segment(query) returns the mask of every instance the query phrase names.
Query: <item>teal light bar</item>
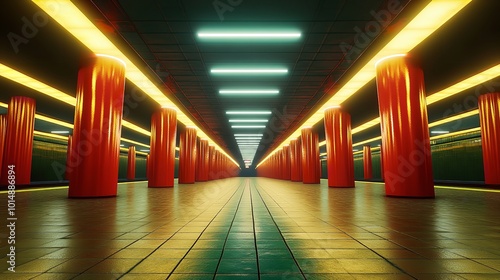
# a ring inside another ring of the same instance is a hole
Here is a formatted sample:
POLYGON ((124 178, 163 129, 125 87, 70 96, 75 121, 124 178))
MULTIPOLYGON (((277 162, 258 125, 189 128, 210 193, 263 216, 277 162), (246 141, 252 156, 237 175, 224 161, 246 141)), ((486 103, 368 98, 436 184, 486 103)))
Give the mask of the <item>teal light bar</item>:
POLYGON ((288 73, 288 69, 211 69, 211 73, 218 74, 284 74, 288 73))
POLYGON ((229 122, 246 123, 266 123, 269 121, 265 119, 247 119, 249 120, 241 119, 230 119, 229 122))
POLYGON ((234 128, 265 128, 265 126, 263 125, 234 125, 230 127, 234 128))
POLYGON ((268 115, 273 113, 270 111, 227 111, 226 114, 231 115, 268 115))
POLYGON ((279 90, 219 90, 219 94, 224 95, 275 95, 279 94, 279 90))
POLYGON ((302 33, 294 32, 222 32, 212 33, 204 32, 200 32, 197 34, 199 38, 240 38, 245 39, 249 38, 260 39, 264 38, 269 39, 294 38, 300 38, 302 33))

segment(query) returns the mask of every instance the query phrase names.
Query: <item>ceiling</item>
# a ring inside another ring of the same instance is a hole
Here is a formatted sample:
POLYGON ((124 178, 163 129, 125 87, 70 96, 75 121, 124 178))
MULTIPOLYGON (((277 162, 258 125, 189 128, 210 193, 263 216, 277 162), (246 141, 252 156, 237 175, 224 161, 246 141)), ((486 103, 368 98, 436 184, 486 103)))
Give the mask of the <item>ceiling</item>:
MULTIPOLYGON (((160 87, 177 106, 190 113, 200 127, 229 154, 243 166, 243 161, 234 136, 235 133, 260 133, 264 135, 254 159, 255 164, 300 126, 301 122, 315 111, 364 63, 403 27, 429 1, 391 0, 284 0, 274 1, 254 0, 208 1, 186 0, 95 0, 91 1, 75 0, 74 2, 105 35, 109 38, 160 87), (301 33, 301 37, 293 40, 263 40, 255 42, 203 40, 197 37, 198 31, 249 30, 295 31, 301 33), (226 110, 270 110, 264 129, 232 129, 226 110), (280 75, 215 75, 209 71, 215 67, 275 67, 287 69, 288 73, 280 75), (222 96, 218 91, 224 89, 278 89, 280 94, 271 96, 222 96), (387 21, 377 21, 380 15, 389 15, 387 21), (398 8, 395 13, 389 13, 391 7, 398 8)), ((16 69, 73 96, 75 95, 78 68, 82 59, 90 55, 89 50, 30 1, 7 1, 0 12, 1 22, 0 62, 16 69), (23 35, 24 41, 13 44, 8 34, 23 35), (25 27, 27 21, 37 24, 30 28, 25 27)), ((424 70, 427 94, 433 93, 499 63, 500 29, 497 18, 500 5, 498 0, 475 0, 411 52, 424 70)), ((73 123, 74 108, 0 76, 0 102, 8 103, 10 96, 26 95, 37 99, 37 113, 73 123)), ((133 84, 126 81, 124 118, 145 129, 150 130, 150 116, 160 107, 133 84)), ((428 107, 430 122, 474 108, 474 102, 467 99, 479 93, 500 89, 499 80, 493 80, 485 86, 472 88, 428 107)), ((343 109, 352 115, 352 128, 378 116, 375 82, 371 81, 354 96, 342 104, 343 109)), ((378 126, 353 135, 354 143, 380 135, 380 130, 378 126)), ((121 136, 146 144, 149 137, 124 128, 121 136)), ((446 129, 457 130, 479 125, 477 116, 446 129)), ((41 131, 60 130, 55 126, 37 120, 36 129, 41 131)), ((313 128, 320 133, 320 141, 324 139, 323 125, 321 121, 313 128)))

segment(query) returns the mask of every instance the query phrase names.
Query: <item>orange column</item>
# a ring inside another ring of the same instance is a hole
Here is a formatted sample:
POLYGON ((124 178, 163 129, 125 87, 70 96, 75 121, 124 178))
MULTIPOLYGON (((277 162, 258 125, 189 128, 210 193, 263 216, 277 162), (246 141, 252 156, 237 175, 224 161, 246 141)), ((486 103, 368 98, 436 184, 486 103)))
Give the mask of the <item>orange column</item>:
POLYGON ((290 146, 288 145, 284 145, 286 146, 283 146, 282 154, 283 160, 283 179, 286 180, 291 180, 291 175, 290 150, 290 146))
POLYGON ((380 61, 376 67, 376 75, 378 98, 381 123, 381 134, 382 138, 385 185, 386 195, 390 196, 411 197, 434 197, 434 190, 426 99, 423 71, 409 56, 393 56, 380 61))
POLYGON ((209 158, 209 162, 208 167, 209 165, 208 172, 208 180, 214 180, 215 178, 216 171, 215 168, 216 168, 215 163, 215 147, 213 146, 209 146, 208 152, 209 158))
POLYGON ((196 129, 194 128, 188 127, 181 133, 180 137, 179 150, 180 148, 179 159, 179 176, 178 181, 182 184, 191 184, 195 182, 196 160, 196 136, 196 129))
POLYGON ((127 177, 128 180, 133 180, 135 179, 136 163, 136 151, 135 146, 129 146, 128 153, 127 175, 127 177))
POLYGON ((208 168, 209 162, 208 164, 209 159, 208 148, 208 140, 199 140, 198 143, 197 156, 196 177, 196 181, 207 181, 208 179, 208 168))
POLYGON ((177 124, 176 111, 170 108, 161 108, 160 110, 154 113, 151 119, 150 159, 149 166, 151 169, 149 173, 150 177, 148 181, 148 187, 174 187, 175 156, 177 124))
POLYGON ((329 187, 354 187, 354 163, 352 150, 351 119, 349 114, 340 110, 339 108, 330 108, 325 111, 324 123, 326 140, 327 159, 328 181, 329 187))
POLYGON ((319 142, 317 133, 313 132, 312 128, 303 128, 301 132, 302 144, 302 169, 303 183, 308 184, 316 184, 320 183, 320 176, 319 153, 319 142))
POLYGON ((373 176, 372 167, 372 159, 371 148, 369 145, 365 145, 364 147, 363 145, 363 159, 364 179, 367 180, 371 180, 373 176))
POLYGON ((299 181, 298 178, 298 173, 297 169, 298 165, 297 162, 298 162, 296 153, 296 149, 297 141, 295 140, 291 140, 290 143, 289 147, 290 153, 290 177, 291 181, 299 181))
POLYGON ((15 172, 15 181, 16 185, 30 185, 32 158, 33 137, 34 129, 34 118, 36 107, 34 99, 22 96, 11 97, 8 107, 7 120, 7 125, 5 135, 5 144, 3 155, 1 178, 1 185, 8 185, 8 174, 11 169, 15 172))
POLYGON ((489 185, 500 185, 500 93, 490 93, 479 96, 479 104, 478 102, 480 119, 484 170, 485 183, 489 185))
POLYGON ((125 65, 121 60, 107 56, 96 56, 87 59, 79 70, 77 87, 72 149, 72 160, 78 160, 77 164, 71 162, 72 171, 68 195, 70 197, 93 197, 116 196, 117 192, 121 128, 125 81, 125 65))
POLYGON ((7 116, 3 114, 1 115, 0 116, 0 176, 1 178, 2 163, 4 151, 5 144, 5 140, 7 123, 7 116))

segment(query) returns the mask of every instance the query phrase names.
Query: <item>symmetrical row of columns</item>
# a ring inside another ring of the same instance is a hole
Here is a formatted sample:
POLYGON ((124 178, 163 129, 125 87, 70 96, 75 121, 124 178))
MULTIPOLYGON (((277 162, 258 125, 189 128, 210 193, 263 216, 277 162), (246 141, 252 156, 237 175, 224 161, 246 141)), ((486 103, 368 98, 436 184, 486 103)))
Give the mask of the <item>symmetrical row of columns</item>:
MULTIPOLYGON (((386 195, 406 197, 434 197, 434 192, 431 153, 426 100, 423 72, 408 55, 389 56, 376 65, 376 76, 382 139, 381 152, 382 177, 385 182, 386 195)), ((303 183, 319 183, 320 164, 317 134, 310 128, 303 128, 300 139, 291 141, 289 149, 283 148, 275 153, 259 166, 257 175, 274 178, 288 180, 283 170, 289 168, 285 162, 291 158, 291 181, 298 181, 300 175, 303 183), (301 140, 301 153, 297 153, 296 146, 301 140), (302 173, 298 172, 297 166, 302 166, 302 173)), ((325 109, 324 121, 327 151, 328 183, 329 187, 354 187, 353 157, 350 116, 339 108, 325 109)), ((500 93, 491 93, 480 96, 479 105, 485 176, 486 184, 500 185, 500 93)), ((372 178, 371 146, 363 146, 363 166, 365 179, 372 178)))
MULTIPOLYGON (((98 197, 115 196, 117 192, 119 155, 125 80, 125 64, 114 57, 97 55, 85 61, 78 73, 78 77, 73 135, 68 137, 68 148, 65 178, 70 179, 68 197, 98 197)), ((13 170, 15 171, 15 185, 26 185, 30 183, 35 111, 35 99, 19 96, 11 98, 7 115, 0 116, 0 185, 8 185, 13 170)), ((208 140, 197 140, 195 128, 188 127, 181 133, 180 140, 179 171, 179 183, 190 183, 237 176, 238 167, 226 156, 212 146, 208 146, 208 140)), ((177 123, 176 110, 169 108, 162 108, 151 117, 151 146, 147 165, 148 187, 174 187, 174 176, 177 123)), ((135 147, 130 146, 128 156, 127 178, 131 180, 135 178, 135 147)))
MULTIPOLYGON (((117 191, 118 169, 125 74, 125 67, 121 61, 107 56, 97 56, 88 60, 79 70, 73 136, 68 139, 68 177, 70 181, 69 197, 115 196, 117 191)), ((385 180, 386 194, 392 196, 430 197, 434 194, 427 112, 422 70, 407 56, 397 56, 380 61, 377 66, 377 86, 381 121, 383 176, 385 180)), ((0 185, 9 185, 9 177, 14 169, 17 186, 30 184, 35 108, 35 100, 17 95, 10 100, 7 116, 0 116, 0 185)), ((320 183, 320 169, 318 135, 312 128, 303 128, 300 137, 274 154, 258 168, 258 175, 306 183, 320 183)), ((187 127, 180 136, 179 183, 191 183, 235 176, 238 167, 205 140, 198 140, 194 128, 187 127)), ((151 117, 151 149, 147 161, 148 187, 172 187, 174 182, 175 148, 177 125, 176 110, 169 108, 162 108, 151 117)), ((325 128, 327 148, 328 182, 330 187, 354 187, 354 180, 350 116, 338 108, 331 108, 325 111, 325 128)), ((500 93, 490 93, 479 96, 479 110, 486 184, 500 185, 500 93)), ((130 147, 128 178, 134 177, 135 149, 130 147)), ((367 159, 364 168, 366 177, 371 173, 369 146, 364 154, 367 159)))

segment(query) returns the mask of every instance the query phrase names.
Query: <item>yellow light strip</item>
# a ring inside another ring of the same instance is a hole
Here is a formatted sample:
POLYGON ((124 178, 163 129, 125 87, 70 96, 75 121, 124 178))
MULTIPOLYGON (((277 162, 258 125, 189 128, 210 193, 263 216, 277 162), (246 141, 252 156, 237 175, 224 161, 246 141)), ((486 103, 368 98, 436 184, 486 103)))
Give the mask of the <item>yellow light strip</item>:
POLYGON ((451 122, 457 120, 465 118, 479 114, 479 110, 477 109, 470 111, 460 114, 443 119, 430 123, 429 124, 429 128, 437 126, 443 124, 451 122))
POLYGON ((285 144, 298 137, 302 128, 308 126, 312 126, 319 122, 323 117, 324 110, 333 106, 339 106, 375 77, 376 70, 375 67, 376 62, 385 57, 397 54, 405 54, 409 52, 445 23, 467 5, 472 0, 433 0, 424 8, 386 45, 368 62, 345 84, 317 111, 308 119, 302 123, 300 127, 294 132, 274 150, 265 157, 257 166, 264 162, 285 144))
POLYGON ((376 137, 369 139, 359 142, 353 144, 353 147, 361 145, 375 141, 383 139, 381 138, 383 137, 379 136, 377 137, 376 137))
MULTIPOLYGON (((56 187, 38 188, 33 188, 16 190, 16 193, 29 192, 43 191, 58 190, 63 189, 67 189, 70 187, 68 186, 58 186, 60 187, 56 187)), ((117 184, 120 185, 135 183, 139 183, 148 182, 146 181, 132 181, 130 182, 121 182, 117 184)), ((8 193, 8 190, 4 191, 0 191, 0 194, 4 194, 8 193)))
MULTIPOLYGON (((500 190, 493 189, 477 188, 460 187, 444 186, 434 186, 434 188, 441 189, 448 189, 464 191, 470 191, 485 192, 500 193, 500 190)), ((385 185, 385 183, 383 182, 372 182, 360 181, 356 181, 354 182, 362 183, 367 184, 365 183, 372 184, 376 184, 385 185)))
MULTIPOLYGON (((62 92, 43 83, 16 70, 0 63, 0 75, 12 81, 35 90, 50 97, 63 102, 74 107, 76 106, 76 99, 70 95, 62 92)), ((122 124, 123 126, 137 132, 145 135, 150 137, 150 132, 135 125, 123 119, 122 124)))
POLYGON ((49 133, 38 131, 34 131, 34 135, 36 135, 46 137, 57 139, 61 140, 68 141, 68 136, 61 135, 57 134, 49 133))
POLYGON ((0 75, 14 82, 22 85, 44 94, 74 107, 76 103, 76 99, 73 97, 46 84, 39 81, 18 71, 0 63, 0 75))
POLYGON ((124 138, 119 139, 124 142, 126 142, 140 146, 141 146, 145 147, 150 148, 150 145, 144 144, 130 139, 124 138))
MULTIPOLYGON (((97 54, 104 54, 113 56, 124 61, 127 67, 126 74, 127 79, 133 83, 162 107, 170 107, 177 110, 177 120, 187 126, 195 127, 197 130, 197 135, 201 138, 205 138, 218 150, 232 161, 236 166, 240 165, 201 129, 192 121, 188 115, 179 108, 126 56, 106 37, 70 0, 31 0, 37 5, 82 43, 93 52, 97 54)), ((169 95, 173 93, 168 92, 169 95)))
POLYGON ((433 94, 427 97, 426 100, 427 104, 430 105, 444 99, 454 95, 468 89, 488 81, 499 76, 500 74, 500 64, 490 68, 476 75, 470 77, 458 83, 440 91, 433 94))
POLYGON ((453 136, 463 134, 469 133, 476 132, 480 131, 480 127, 476 127, 478 128, 474 128, 463 130, 450 133, 438 135, 436 136, 430 137, 430 140, 435 140, 439 139, 453 136))
MULTIPOLYGON (((430 105, 444 99, 460 93, 468 89, 481 84, 497 77, 500 76, 500 64, 495 66, 477 74, 440 91, 432 94, 428 95, 426 99, 427 105, 430 105)), ((377 117, 353 129, 352 130, 352 134, 355 134, 379 124, 380 122, 380 117, 377 117)))

